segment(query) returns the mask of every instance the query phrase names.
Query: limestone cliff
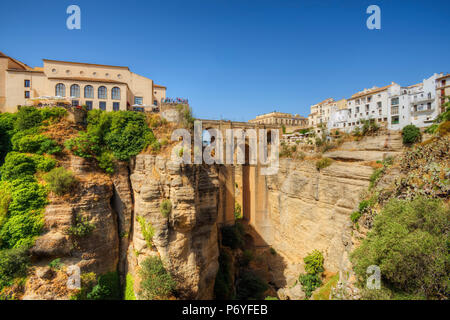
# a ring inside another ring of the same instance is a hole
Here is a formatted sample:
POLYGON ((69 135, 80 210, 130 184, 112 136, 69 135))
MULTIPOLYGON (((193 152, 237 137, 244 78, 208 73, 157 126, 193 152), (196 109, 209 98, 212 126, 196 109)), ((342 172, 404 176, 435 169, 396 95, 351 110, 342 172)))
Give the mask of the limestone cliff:
MULTIPOLYGON (((219 184, 217 169, 213 166, 204 166, 182 165, 168 160, 162 157, 149 155, 138 155, 131 176, 131 181, 135 199, 134 226, 131 245, 128 251, 128 261, 129 271, 134 275, 135 279, 139 279, 138 267, 149 255, 159 255, 168 270, 178 283, 177 292, 180 298, 199 299, 212 299, 214 282, 218 267, 217 221, 219 184), (138 217, 142 217, 155 228, 155 233, 151 248, 145 240, 138 217), (167 218, 159 210, 162 199, 169 199, 172 205, 172 210, 167 218)), ((135 293, 139 292, 138 285, 139 281, 135 281, 135 293)))

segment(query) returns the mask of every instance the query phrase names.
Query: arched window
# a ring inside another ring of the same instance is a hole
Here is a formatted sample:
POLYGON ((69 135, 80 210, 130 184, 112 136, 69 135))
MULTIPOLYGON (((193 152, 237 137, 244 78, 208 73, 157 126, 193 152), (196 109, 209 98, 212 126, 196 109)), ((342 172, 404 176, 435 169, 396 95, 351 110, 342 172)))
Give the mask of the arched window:
POLYGON ((88 86, 85 86, 84 90, 84 94, 85 98, 94 98, 94 96, 93 87, 90 85, 86 85, 88 86))
POLYGON ((58 83, 55 88, 56 88, 56 94, 54 95, 58 96, 65 97, 65 85, 61 83, 58 83))
POLYGON ((79 85, 75 84, 73 84, 70 88, 70 96, 75 98, 79 98, 80 96, 80 89, 79 85))
POLYGON ((113 100, 120 100, 120 88, 116 87, 114 87, 111 92, 111 96, 113 100))
POLYGON ((103 86, 100 86, 98 89, 98 99, 107 99, 107 88, 103 86))

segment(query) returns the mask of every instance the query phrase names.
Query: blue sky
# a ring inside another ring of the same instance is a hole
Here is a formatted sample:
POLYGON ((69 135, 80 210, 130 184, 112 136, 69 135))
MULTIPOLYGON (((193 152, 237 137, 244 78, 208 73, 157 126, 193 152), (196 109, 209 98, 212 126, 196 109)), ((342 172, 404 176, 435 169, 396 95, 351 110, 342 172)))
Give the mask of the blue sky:
POLYGON ((42 1, 4 1, 0 13, 0 51, 33 66, 42 66, 42 58, 128 66, 134 71, 168 87, 168 96, 189 98, 196 117, 239 121, 251 119, 257 115, 275 110, 308 115, 310 105, 332 96, 336 99, 347 98, 357 91, 374 86, 382 86, 394 81, 402 85, 414 84, 436 72, 449 72, 450 32, 450 1, 384 0, 285 0, 238 0, 88 1, 74 0, 42 1), (81 30, 67 30, 66 25, 66 8, 72 3, 80 6, 82 15, 81 30), (381 7, 381 30, 369 30, 366 26, 366 9, 371 3, 381 7))

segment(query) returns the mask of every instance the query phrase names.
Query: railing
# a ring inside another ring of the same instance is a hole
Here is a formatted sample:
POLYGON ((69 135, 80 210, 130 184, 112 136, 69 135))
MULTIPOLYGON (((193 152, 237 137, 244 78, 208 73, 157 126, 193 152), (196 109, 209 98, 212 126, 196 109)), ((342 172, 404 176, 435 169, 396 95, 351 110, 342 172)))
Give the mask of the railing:
POLYGON ((188 99, 184 98, 162 98, 161 101, 161 103, 172 104, 184 104, 188 105, 189 103, 188 99))

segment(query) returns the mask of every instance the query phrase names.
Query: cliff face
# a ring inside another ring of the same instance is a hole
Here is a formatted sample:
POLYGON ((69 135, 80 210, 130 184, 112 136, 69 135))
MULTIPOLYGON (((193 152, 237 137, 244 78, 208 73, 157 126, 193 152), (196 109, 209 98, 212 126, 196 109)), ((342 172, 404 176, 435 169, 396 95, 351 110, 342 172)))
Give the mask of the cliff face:
POLYGON ((325 260, 325 267, 328 271, 337 272, 345 267, 348 261, 347 256, 351 246, 351 226, 350 215, 352 211, 358 204, 360 193, 368 187, 370 174, 374 171, 371 167, 348 163, 333 162, 331 166, 318 171, 312 161, 296 161, 284 159, 280 163, 280 169, 278 175, 267 177, 268 198, 270 206, 269 211, 269 221, 273 235, 271 246, 285 258, 287 267, 284 271, 284 277, 276 277, 281 279, 286 278, 288 286, 292 285, 302 270, 303 258, 314 249, 322 250, 325 260))
MULTIPOLYGON (((214 283, 218 268, 218 228, 217 221, 221 205, 221 193, 225 190, 219 179, 220 170, 218 166, 186 165, 173 162, 162 156, 140 154, 128 164, 118 164, 114 175, 101 174, 93 162, 74 156, 61 160, 62 165, 73 171, 80 183, 70 194, 63 197, 50 196, 50 202, 45 211, 45 231, 32 249, 34 264, 23 298, 34 299, 68 299, 71 293, 64 286, 67 277, 59 274, 51 276, 45 269, 49 262, 58 257, 67 266, 76 264, 82 273, 93 272, 99 275, 118 270, 122 281, 127 273, 133 275, 135 294, 139 297, 139 269, 145 259, 151 256, 159 256, 177 283, 177 299, 214 299, 214 283), (90 236, 75 238, 66 232, 80 215, 95 227, 90 236), (154 228, 153 240, 149 242, 142 229, 143 224, 154 228), (161 212, 162 201, 171 203, 171 212, 166 216, 161 212)), ((256 181, 246 192, 255 194, 250 196, 236 183, 235 200, 245 208, 245 201, 250 201, 255 214, 247 215, 251 242, 261 243, 272 246, 278 255, 267 255, 267 264, 261 267, 275 288, 284 288, 279 297, 298 298, 303 294, 298 286, 291 288, 303 270, 303 258, 315 248, 324 253, 326 271, 341 273, 351 269, 348 257, 352 244, 350 213, 357 208, 362 192, 367 189, 373 168, 366 163, 400 152, 397 135, 344 144, 340 150, 325 155, 335 159, 329 167, 317 171, 314 160, 281 159, 278 174, 271 176, 255 177, 255 169, 246 175, 237 170, 234 177, 238 180, 256 181)))
POLYGON ((31 251, 33 260, 37 262, 30 275, 25 291, 24 299, 66 299, 70 297, 70 293, 67 289, 67 276, 56 275, 52 277, 47 273, 43 271, 50 262, 58 257, 65 266, 77 265, 82 273, 93 272, 99 275, 116 270, 119 254, 119 240, 116 214, 111 206, 111 200, 113 193, 113 184, 107 175, 98 174, 90 162, 78 157, 71 157, 65 164, 75 173, 79 183, 71 192, 63 197, 50 195, 49 200, 50 204, 46 208, 44 213, 45 223, 44 232, 37 240, 31 251), (76 237, 70 234, 69 229, 81 217, 94 227, 90 234, 82 237, 76 237))
MULTIPOLYGON (((129 272, 134 275, 135 279, 139 279, 138 266, 148 257, 152 255, 159 255, 166 267, 178 284, 177 291, 182 299, 213 299, 214 280, 218 269, 217 219, 219 183, 217 169, 213 166, 192 166, 175 163, 163 158, 150 155, 138 155, 131 176, 131 181, 135 202, 132 242, 128 252, 128 260, 129 272), (153 226, 155 230, 152 247, 145 241, 141 224, 142 218, 153 226), (163 199, 170 200, 172 207, 170 214, 166 217, 161 213, 160 206, 163 199)), ((138 286, 139 281, 135 281, 135 293, 139 292, 138 286)))

